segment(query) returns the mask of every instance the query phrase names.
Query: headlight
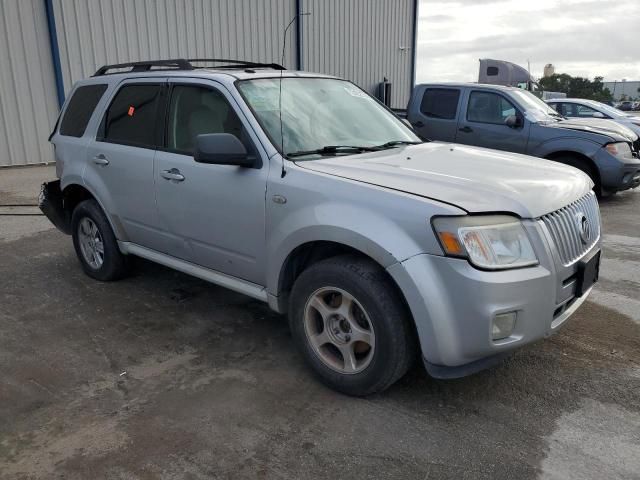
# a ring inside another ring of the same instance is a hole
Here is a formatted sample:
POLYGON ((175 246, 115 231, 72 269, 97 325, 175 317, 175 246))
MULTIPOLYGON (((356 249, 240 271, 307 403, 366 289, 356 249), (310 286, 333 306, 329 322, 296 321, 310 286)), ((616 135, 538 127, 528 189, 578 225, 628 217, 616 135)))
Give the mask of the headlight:
POLYGON ((537 265, 538 261, 525 230, 520 221, 512 217, 504 215, 491 216, 439 217, 433 219, 433 225, 445 254, 450 256, 466 258, 476 267, 493 270, 515 268, 537 265))
POLYGON ((612 143, 605 145, 605 149, 611 154, 617 157, 628 158, 632 157, 631 147, 628 143, 622 142, 618 142, 616 143, 612 143))

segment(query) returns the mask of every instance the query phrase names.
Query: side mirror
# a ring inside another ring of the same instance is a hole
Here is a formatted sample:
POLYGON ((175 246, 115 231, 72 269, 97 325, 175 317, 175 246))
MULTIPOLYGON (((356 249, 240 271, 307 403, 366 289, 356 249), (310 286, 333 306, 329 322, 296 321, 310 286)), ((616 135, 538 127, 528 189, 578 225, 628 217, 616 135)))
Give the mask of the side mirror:
POLYGON ((602 113, 597 111, 592 114, 592 118, 601 119, 603 119, 607 117, 602 113))
POLYGON ((523 122, 521 117, 517 115, 511 115, 505 118, 505 125, 511 128, 519 128, 522 126, 523 122))
POLYGON ((201 134, 196 137, 196 143, 194 153, 195 162, 211 164, 232 165, 246 167, 253 167, 255 163, 254 159, 250 158, 248 153, 245 147, 237 137, 228 133, 217 133, 213 134, 201 134))

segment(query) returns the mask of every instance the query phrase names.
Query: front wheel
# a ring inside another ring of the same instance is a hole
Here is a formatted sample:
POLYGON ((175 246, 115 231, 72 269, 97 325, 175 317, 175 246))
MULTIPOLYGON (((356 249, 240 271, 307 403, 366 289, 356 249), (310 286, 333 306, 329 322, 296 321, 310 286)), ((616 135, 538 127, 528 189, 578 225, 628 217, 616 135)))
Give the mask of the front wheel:
POLYGON ((291 293, 289 320, 293 336, 307 361, 323 382, 334 389, 350 395, 363 396, 384 390, 405 374, 415 357, 416 339, 407 309, 397 290, 382 268, 370 260, 350 255, 344 255, 318 262, 307 269, 298 277, 291 293))

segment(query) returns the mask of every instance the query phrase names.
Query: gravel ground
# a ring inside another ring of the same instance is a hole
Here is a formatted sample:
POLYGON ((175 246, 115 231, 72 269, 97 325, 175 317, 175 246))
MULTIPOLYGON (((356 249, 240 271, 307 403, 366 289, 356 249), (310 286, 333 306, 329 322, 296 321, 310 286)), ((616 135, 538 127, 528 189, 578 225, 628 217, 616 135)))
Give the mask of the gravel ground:
MULTIPOLYGON (((137 261, 133 276, 117 283, 98 283, 81 274, 70 239, 52 228, 40 217, 0 217, 0 479, 71 479, 346 478, 565 479, 640 478, 640 193, 627 192, 601 203, 604 226, 604 255, 600 284, 560 334, 519 351, 500 366, 464 379, 445 381, 430 380, 419 365, 387 392, 364 399, 349 398, 326 389, 311 376, 291 342, 285 320, 254 300, 147 262, 137 261)), ((41 180, 52 175, 52 168, 0 170, 0 205, 15 201, 33 202, 41 180)))

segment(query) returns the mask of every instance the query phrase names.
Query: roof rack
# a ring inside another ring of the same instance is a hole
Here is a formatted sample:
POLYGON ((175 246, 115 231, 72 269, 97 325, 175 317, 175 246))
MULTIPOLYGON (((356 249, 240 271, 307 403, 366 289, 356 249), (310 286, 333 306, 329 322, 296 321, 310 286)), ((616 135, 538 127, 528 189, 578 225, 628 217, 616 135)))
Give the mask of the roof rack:
MULTIPOLYGON (((93 76, 100 76, 109 74, 109 70, 130 68, 129 72, 143 72, 152 70, 153 67, 161 67, 154 70, 192 70, 196 68, 236 69, 255 68, 270 68, 278 70, 285 70, 284 66, 274 63, 265 63, 227 59, 220 59, 211 58, 207 59, 175 59, 144 61, 123 63, 119 64, 105 65, 98 69, 93 76), (216 63, 223 63, 223 65, 218 65, 207 67, 195 67, 191 62, 201 63, 205 62, 216 63)), ((123 73, 121 72, 111 72, 114 73, 123 73)))

